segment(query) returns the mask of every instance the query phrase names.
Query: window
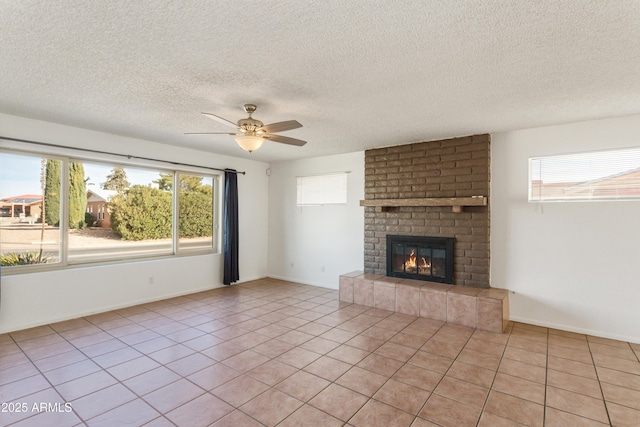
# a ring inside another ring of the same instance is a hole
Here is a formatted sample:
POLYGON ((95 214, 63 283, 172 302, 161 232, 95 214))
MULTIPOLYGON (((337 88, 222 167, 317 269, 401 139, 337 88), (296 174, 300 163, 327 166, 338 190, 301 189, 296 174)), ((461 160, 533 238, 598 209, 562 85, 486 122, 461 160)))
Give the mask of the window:
POLYGON ((0 264, 4 267, 33 264, 58 264, 60 260, 60 231, 57 224, 62 213, 60 201, 62 194, 62 184, 61 173, 63 161, 51 158, 0 153, 0 205, 2 209, 0 219, 0 264))
POLYGON ((72 264, 137 257, 145 257, 161 255, 169 255, 173 253, 173 201, 171 187, 173 173, 135 167, 118 166, 71 160, 69 167, 69 222, 67 231, 68 251, 68 262, 72 264), (96 205, 96 214, 81 215, 81 208, 88 205, 96 205), (169 179, 169 184, 165 185, 165 179, 169 179), (77 208, 78 214, 73 211, 77 208))
POLYGON ((122 260, 133 260, 152 257, 211 252, 217 248, 215 244, 217 181, 216 176, 175 171, 95 162, 72 158, 55 158, 0 152, 0 252, 3 267, 10 267, 7 271, 26 271, 46 267, 40 264, 50 267, 122 260))
POLYGON ((347 173, 336 173, 332 174, 297 177, 297 206, 312 205, 339 204, 347 204, 347 173))
POLYGON ((542 157, 530 158, 529 191, 529 201, 574 201, 597 200, 640 200, 640 148, 630 148, 625 149, 579 153, 542 157))
POLYGON ((179 205, 179 235, 178 246, 181 251, 188 251, 200 249, 211 249, 213 246, 213 234, 212 230, 214 226, 213 219, 214 215, 213 194, 214 178, 200 175, 184 174, 179 174, 178 179, 180 191, 178 195, 179 205))

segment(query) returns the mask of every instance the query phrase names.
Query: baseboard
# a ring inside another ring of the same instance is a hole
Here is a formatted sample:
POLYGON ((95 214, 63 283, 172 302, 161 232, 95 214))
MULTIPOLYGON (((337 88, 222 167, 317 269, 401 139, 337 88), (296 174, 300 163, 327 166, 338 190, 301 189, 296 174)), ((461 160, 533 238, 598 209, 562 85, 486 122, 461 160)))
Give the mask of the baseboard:
POLYGON ((297 279, 288 277, 269 274, 268 277, 270 278, 287 281, 297 283, 314 286, 320 287, 328 289, 336 290, 339 288, 337 287, 332 287, 327 285, 327 284, 297 279))
MULTIPOLYGON (((238 281, 233 283, 232 285, 245 283, 257 280, 263 279, 269 276, 251 276, 253 277, 243 278, 242 278, 238 281)), ((226 285, 221 285, 224 286, 226 285)))
POLYGON ((603 331, 577 327, 573 325, 567 325, 551 322, 547 322, 536 319, 528 319, 528 318, 510 315, 510 320, 516 322, 524 323, 538 326, 557 329, 565 331, 605 338, 640 344, 640 337, 626 336, 625 335, 613 334, 603 331))

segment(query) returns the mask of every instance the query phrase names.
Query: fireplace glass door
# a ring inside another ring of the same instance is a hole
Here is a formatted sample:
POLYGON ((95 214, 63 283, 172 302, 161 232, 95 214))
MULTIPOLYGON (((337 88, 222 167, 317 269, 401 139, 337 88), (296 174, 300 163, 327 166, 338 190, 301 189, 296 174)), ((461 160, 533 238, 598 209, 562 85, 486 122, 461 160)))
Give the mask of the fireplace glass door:
POLYGON ((410 278, 448 283, 453 283, 453 238, 434 238, 419 236, 414 237, 408 236, 387 236, 389 252, 387 258, 387 272, 389 276, 410 278))

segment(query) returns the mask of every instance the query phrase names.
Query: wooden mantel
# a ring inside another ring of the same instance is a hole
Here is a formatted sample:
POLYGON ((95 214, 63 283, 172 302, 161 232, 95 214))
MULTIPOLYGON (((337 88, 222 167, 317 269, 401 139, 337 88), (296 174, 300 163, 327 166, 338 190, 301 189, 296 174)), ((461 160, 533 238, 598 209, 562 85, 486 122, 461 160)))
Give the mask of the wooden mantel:
POLYGON ((453 212, 462 212, 465 206, 487 206, 487 197, 483 196, 473 196, 471 197, 437 198, 421 198, 399 199, 376 199, 360 200, 360 206, 370 206, 378 208, 381 211, 385 211, 392 207, 423 206, 451 206, 453 212))

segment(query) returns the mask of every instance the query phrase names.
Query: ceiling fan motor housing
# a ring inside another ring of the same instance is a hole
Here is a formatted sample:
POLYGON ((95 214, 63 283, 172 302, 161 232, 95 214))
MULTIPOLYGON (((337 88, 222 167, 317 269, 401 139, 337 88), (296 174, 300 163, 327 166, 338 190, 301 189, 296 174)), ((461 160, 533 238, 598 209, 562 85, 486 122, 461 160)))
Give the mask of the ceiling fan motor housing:
POLYGON ((252 118, 245 118, 247 119, 242 119, 238 121, 238 128, 244 133, 251 132, 249 133, 254 133, 263 127, 263 122, 252 118))
POLYGON ((258 130, 263 127, 263 122, 256 119, 252 118, 252 115, 255 111, 257 107, 253 104, 245 104, 244 107, 245 112, 249 114, 249 117, 244 119, 240 119, 237 124, 240 131, 241 131, 245 134, 254 134, 259 133, 258 130))

